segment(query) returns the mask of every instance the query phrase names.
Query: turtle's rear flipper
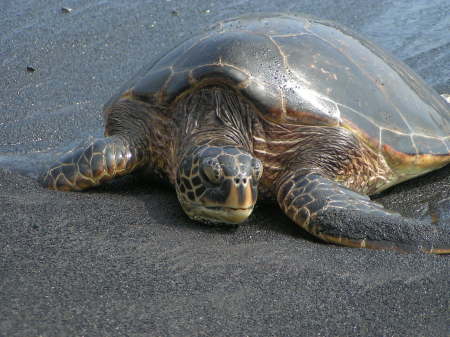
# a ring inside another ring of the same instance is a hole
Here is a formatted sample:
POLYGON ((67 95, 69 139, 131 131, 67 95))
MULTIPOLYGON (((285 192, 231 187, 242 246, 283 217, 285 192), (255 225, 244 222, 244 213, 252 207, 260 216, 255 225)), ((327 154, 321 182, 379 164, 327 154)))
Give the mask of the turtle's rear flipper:
POLYGON ((303 171, 283 178, 279 186, 277 198, 281 207, 293 221, 313 235, 325 241, 352 247, 396 250, 401 251, 421 251, 438 254, 450 254, 450 226, 437 226, 413 219, 405 218, 399 214, 386 211, 382 206, 372 201, 366 196, 356 193, 317 173, 303 171))
POLYGON ((52 189, 66 191, 75 191, 82 190, 99 185, 104 182, 112 179, 116 177, 128 174, 144 163, 144 155, 143 151, 135 147, 131 147, 129 142, 125 137, 117 136, 113 136, 93 140, 88 146, 77 148, 72 151, 65 154, 61 158, 39 177, 39 180, 43 186, 52 189))

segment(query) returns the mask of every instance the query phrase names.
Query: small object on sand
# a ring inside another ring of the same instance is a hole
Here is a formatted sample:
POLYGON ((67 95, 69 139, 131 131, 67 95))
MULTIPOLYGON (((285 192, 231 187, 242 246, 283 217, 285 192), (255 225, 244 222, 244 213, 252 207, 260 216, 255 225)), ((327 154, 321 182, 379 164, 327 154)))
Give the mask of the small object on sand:
POLYGON ((66 7, 62 7, 61 10, 61 11, 63 14, 67 14, 71 13, 73 9, 71 8, 66 7))
POLYGON ((171 11, 171 14, 174 16, 179 16, 180 14, 180 12, 179 11, 174 9, 174 10, 171 11))
POLYGON ((34 72, 35 72, 36 69, 35 68, 31 66, 27 66, 26 68, 27 72, 31 72, 29 73, 34 72))

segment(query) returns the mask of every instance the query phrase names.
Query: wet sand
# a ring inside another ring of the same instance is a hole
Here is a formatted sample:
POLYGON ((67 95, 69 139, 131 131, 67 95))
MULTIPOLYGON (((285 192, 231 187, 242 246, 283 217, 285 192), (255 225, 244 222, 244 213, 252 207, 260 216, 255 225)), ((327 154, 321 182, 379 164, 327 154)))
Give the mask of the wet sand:
MULTIPOLYGON (((259 205, 248 223, 235 230, 213 228, 190 221, 183 213, 170 187, 131 176, 85 193, 64 193, 44 190, 33 180, 7 168, 5 157, 33 155, 38 151, 58 151, 102 132, 101 106, 130 77, 157 54, 217 20, 255 10, 300 11, 341 22, 368 36, 407 62, 440 92, 449 92, 448 28, 445 23, 445 1, 433 1, 415 8, 407 1, 361 2, 305 1, 295 5, 288 1, 272 2, 231 1, 227 2, 137 1, 125 6, 119 1, 69 1, 63 5, 74 9, 69 13, 61 13, 61 1, 37 1, 8 2, 0 15, 2 31, 0 50, 1 95, 0 140, 0 216, 0 336, 145 336, 270 336, 448 336, 449 257, 345 248, 318 242, 293 225, 274 205, 259 205)), ((393 188, 376 200, 408 216, 427 219, 439 216, 444 223, 450 223, 450 168, 446 168, 393 188)))

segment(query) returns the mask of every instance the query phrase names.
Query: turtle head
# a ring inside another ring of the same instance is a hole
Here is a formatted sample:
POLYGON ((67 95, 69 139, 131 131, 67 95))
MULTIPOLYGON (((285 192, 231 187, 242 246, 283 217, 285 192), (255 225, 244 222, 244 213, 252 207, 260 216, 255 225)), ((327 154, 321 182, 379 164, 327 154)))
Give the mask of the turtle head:
POLYGON ((202 146, 189 151, 182 159, 177 172, 176 189, 177 195, 182 207, 187 215, 192 219, 210 223, 238 224, 244 221, 250 216, 257 199, 257 186, 262 174, 263 167, 261 161, 242 149, 231 146, 202 146))

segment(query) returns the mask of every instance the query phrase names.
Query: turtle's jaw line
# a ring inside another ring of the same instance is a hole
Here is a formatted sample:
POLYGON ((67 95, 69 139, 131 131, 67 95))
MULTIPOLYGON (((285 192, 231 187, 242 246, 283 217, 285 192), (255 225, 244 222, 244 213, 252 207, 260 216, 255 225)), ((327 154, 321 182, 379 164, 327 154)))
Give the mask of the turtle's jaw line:
POLYGON ((248 208, 244 208, 222 207, 217 206, 211 207, 200 205, 190 205, 187 210, 187 207, 183 207, 187 215, 192 219, 198 221, 209 223, 235 224, 239 224, 245 221, 251 214, 253 210, 253 206, 248 208))

